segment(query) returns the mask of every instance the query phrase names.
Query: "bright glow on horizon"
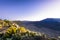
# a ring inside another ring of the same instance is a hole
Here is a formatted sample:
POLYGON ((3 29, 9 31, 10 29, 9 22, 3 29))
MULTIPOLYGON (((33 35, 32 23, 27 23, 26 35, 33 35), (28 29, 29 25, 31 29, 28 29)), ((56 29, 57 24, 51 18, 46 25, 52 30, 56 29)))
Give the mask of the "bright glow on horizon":
MULTIPOLYGON (((33 21, 37 21, 42 20, 48 18, 60 18, 60 2, 53 2, 47 5, 46 3, 46 6, 43 7, 42 10, 43 11, 37 12, 34 14, 32 12, 33 15, 20 19, 24 21, 25 20, 33 21), (41 14, 40 15, 40 13, 41 13, 41 14)), ((16 19, 19 20, 19 19, 20 18, 16 19)))

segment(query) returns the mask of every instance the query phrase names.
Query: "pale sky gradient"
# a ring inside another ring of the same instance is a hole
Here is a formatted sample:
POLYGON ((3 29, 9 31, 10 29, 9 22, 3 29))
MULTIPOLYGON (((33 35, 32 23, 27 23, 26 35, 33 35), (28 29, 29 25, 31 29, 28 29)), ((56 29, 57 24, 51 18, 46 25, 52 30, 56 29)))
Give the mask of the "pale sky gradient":
POLYGON ((33 21, 37 21, 42 20, 46 18, 60 18, 60 1, 54 1, 50 0, 52 1, 48 0, 50 1, 44 0, 46 1, 42 0, 44 1, 41 0, 40 1, 34 0, 36 1, 32 0, 34 1, 30 0, 32 1, 28 0, 30 1, 25 0, 27 1, 22 0, 24 1, 19 0, 21 1, 17 0, 19 1, 15 0, 16 1, 12 0, 10 1, 4 0, 6 1, 0 1, 0 18, 3 19, 15 20, 19 20, 24 21, 24 20, 33 21))

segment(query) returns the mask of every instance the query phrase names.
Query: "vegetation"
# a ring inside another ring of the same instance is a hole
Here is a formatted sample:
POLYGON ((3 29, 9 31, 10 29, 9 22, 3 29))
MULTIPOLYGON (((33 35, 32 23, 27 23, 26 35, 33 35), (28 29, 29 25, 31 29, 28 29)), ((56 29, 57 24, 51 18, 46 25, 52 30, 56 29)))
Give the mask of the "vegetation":
POLYGON ((49 38, 44 34, 38 32, 30 31, 30 30, 20 26, 19 28, 17 24, 12 22, 8 20, 1 20, 0 18, 0 40, 58 40, 55 38, 49 38))

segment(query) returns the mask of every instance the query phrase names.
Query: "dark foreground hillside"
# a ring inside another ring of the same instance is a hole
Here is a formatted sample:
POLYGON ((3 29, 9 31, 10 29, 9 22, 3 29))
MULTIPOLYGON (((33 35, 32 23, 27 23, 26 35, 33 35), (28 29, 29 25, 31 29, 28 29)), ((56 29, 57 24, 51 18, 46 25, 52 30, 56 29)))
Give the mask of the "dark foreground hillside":
POLYGON ((0 40, 59 40, 59 38, 51 38, 49 37, 45 34, 40 32, 34 31, 32 31, 24 27, 20 24, 22 26, 20 26, 13 22, 8 20, 1 20, 0 18, 0 40))

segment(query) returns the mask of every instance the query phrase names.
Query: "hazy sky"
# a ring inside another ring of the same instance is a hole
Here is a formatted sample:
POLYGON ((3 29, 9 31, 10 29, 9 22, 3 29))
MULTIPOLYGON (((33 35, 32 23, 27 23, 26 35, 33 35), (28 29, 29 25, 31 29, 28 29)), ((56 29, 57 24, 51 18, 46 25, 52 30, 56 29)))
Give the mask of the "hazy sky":
POLYGON ((34 21, 41 20, 47 18, 60 18, 60 1, 56 1, 48 0, 22 0, 24 1, 20 0, 4 0, 2 1, 0 0, 0 18, 3 19, 16 20, 25 20, 34 21))

